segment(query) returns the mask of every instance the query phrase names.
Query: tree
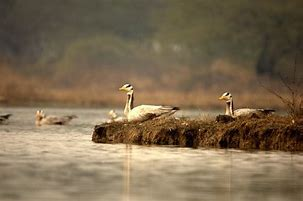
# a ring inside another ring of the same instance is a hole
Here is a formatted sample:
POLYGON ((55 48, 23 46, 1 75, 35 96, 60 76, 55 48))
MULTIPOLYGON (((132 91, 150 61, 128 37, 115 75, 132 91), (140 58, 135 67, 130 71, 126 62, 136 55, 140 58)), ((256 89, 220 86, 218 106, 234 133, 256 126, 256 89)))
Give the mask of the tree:
POLYGON ((191 60, 200 62, 211 61, 217 58, 226 57, 243 62, 255 63, 256 73, 262 74, 277 75, 276 70, 281 61, 294 52, 295 44, 303 38, 303 13, 300 11, 303 6, 303 2, 299 0, 295 0, 284 2, 278 2, 273 0, 267 1, 251 1, 247 0, 219 1, 204 1, 194 0, 186 1, 168 1, 171 3, 158 19, 159 25, 156 37, 162 39, 162 43, 180 43, 186 51, 190 52, 191 60))

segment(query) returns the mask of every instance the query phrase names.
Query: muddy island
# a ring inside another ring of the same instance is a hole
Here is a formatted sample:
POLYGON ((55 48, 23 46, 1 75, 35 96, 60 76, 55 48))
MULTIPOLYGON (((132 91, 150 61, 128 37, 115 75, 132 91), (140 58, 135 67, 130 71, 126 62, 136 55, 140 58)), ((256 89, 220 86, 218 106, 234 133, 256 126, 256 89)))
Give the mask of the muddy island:
POLYGON ((98 143, 124 143, 144 145, 175 145, 183 147, 188 147, 227 148, 267 150, 299 151, 303 151, 303 126, 302 122, 293 123, 288 117, 278 116, 261 117, 255 115, 247 117, 232 119, 224 118, 224 115, 214 120, 197 120, 181 118, 180 119, 170 118, 166 118, 151 120, 141 123, 125 123, 121 122, 107 123, 95 126, 91 141, 98 143))

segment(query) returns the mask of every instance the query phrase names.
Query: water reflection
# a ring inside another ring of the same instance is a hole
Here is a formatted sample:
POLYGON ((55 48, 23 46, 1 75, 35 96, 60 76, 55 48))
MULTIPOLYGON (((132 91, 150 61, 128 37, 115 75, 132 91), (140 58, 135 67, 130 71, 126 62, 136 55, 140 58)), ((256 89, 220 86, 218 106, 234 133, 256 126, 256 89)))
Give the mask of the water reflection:
POLYGON ((131 157, 132 145, 126 144, 125 147, 125 155, 123 170, 123 185, 124 183, 123 190, 123 200, 126 201, 130 201, 130 181, 131 163, 131 157))
POLYGON ((303 195, 302 191, 303 183, 299 178, 303 176, 302 161, 303 157, 299 154, 293 154, 282 152, 246 152, 235 150, 209 150, 177 148, 149 147, 141 147, 129 145, 125 145, 125 152, 123 166, 123 200, 201 200, 201 198, 208 200, 225 200, 223 201, 238 200, 300 200, 303 195))

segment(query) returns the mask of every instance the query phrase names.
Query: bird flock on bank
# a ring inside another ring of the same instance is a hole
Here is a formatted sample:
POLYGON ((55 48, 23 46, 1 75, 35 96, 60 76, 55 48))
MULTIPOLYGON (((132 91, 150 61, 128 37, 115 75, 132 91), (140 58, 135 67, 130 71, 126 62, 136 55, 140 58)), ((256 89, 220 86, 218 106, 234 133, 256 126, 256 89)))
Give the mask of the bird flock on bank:
MULTIPOLYGON (((119 122, 141 122, 157 118, 168 117, 176 112, 181 109, 175 106, 157 105, 144 105, 134 106, 134 87, 129 84, 125 84, 118 89, 121 91, 126 92, 127 97, 124 109, 124 116, 118 116, 114 110, 108 111, 109 119, 106 123, 119 122)), ((234 118, 241 116, 246 116, 252 114, 261 114, 266 115, 271 114, 276 111, 272 109, 261 109, 243 108, 234 110, 233 99, 231 93, 225 91, 218 99, 226 102, 225 115, 234 118)), ((69 123, 73 119, 78 117, 75 115, 57 116, 51 115, 47 115, 41 110, 37 110, 36 115, 35 122, 36 126, 47 125, 65 125, 69 123)), ((3 115, 0 115, 0 124, 7 122, 9 118, 12 114, 7 114, 3 115)))

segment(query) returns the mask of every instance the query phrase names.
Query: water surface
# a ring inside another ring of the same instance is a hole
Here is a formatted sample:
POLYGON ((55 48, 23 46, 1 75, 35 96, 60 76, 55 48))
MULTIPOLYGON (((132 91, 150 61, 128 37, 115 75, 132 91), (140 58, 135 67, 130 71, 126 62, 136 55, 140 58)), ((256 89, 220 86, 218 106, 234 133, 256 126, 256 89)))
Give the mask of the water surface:
MULTIPOLYGON (((49 126, 35 127, 34 122, 34 116, 36 108, 2 108, 2 111, 9 112, 14 114, 8 125, 0 125, 0 201, 20 200, 24 201, 59 200, 106 200, 130 200, 135 201, 156 200, 162 201, 205 200, 209 201, 254 200, 287 200, 303 200, 303 154, 301 153, 255 151, 251 152, 235 150, 213 149, 197 149, 173 147, 143 146, 116 144, 96 144, 91 141, 93 126, 106 120, 107 109, 59 109, 53 108, 45 109, 46 113, 61 115, 66 114, 76 114, 79 118, 72 121, 70 125, 64 126, 49 126)), ((180 115, 200 115, 196 112, 187 111, 180 115)))

